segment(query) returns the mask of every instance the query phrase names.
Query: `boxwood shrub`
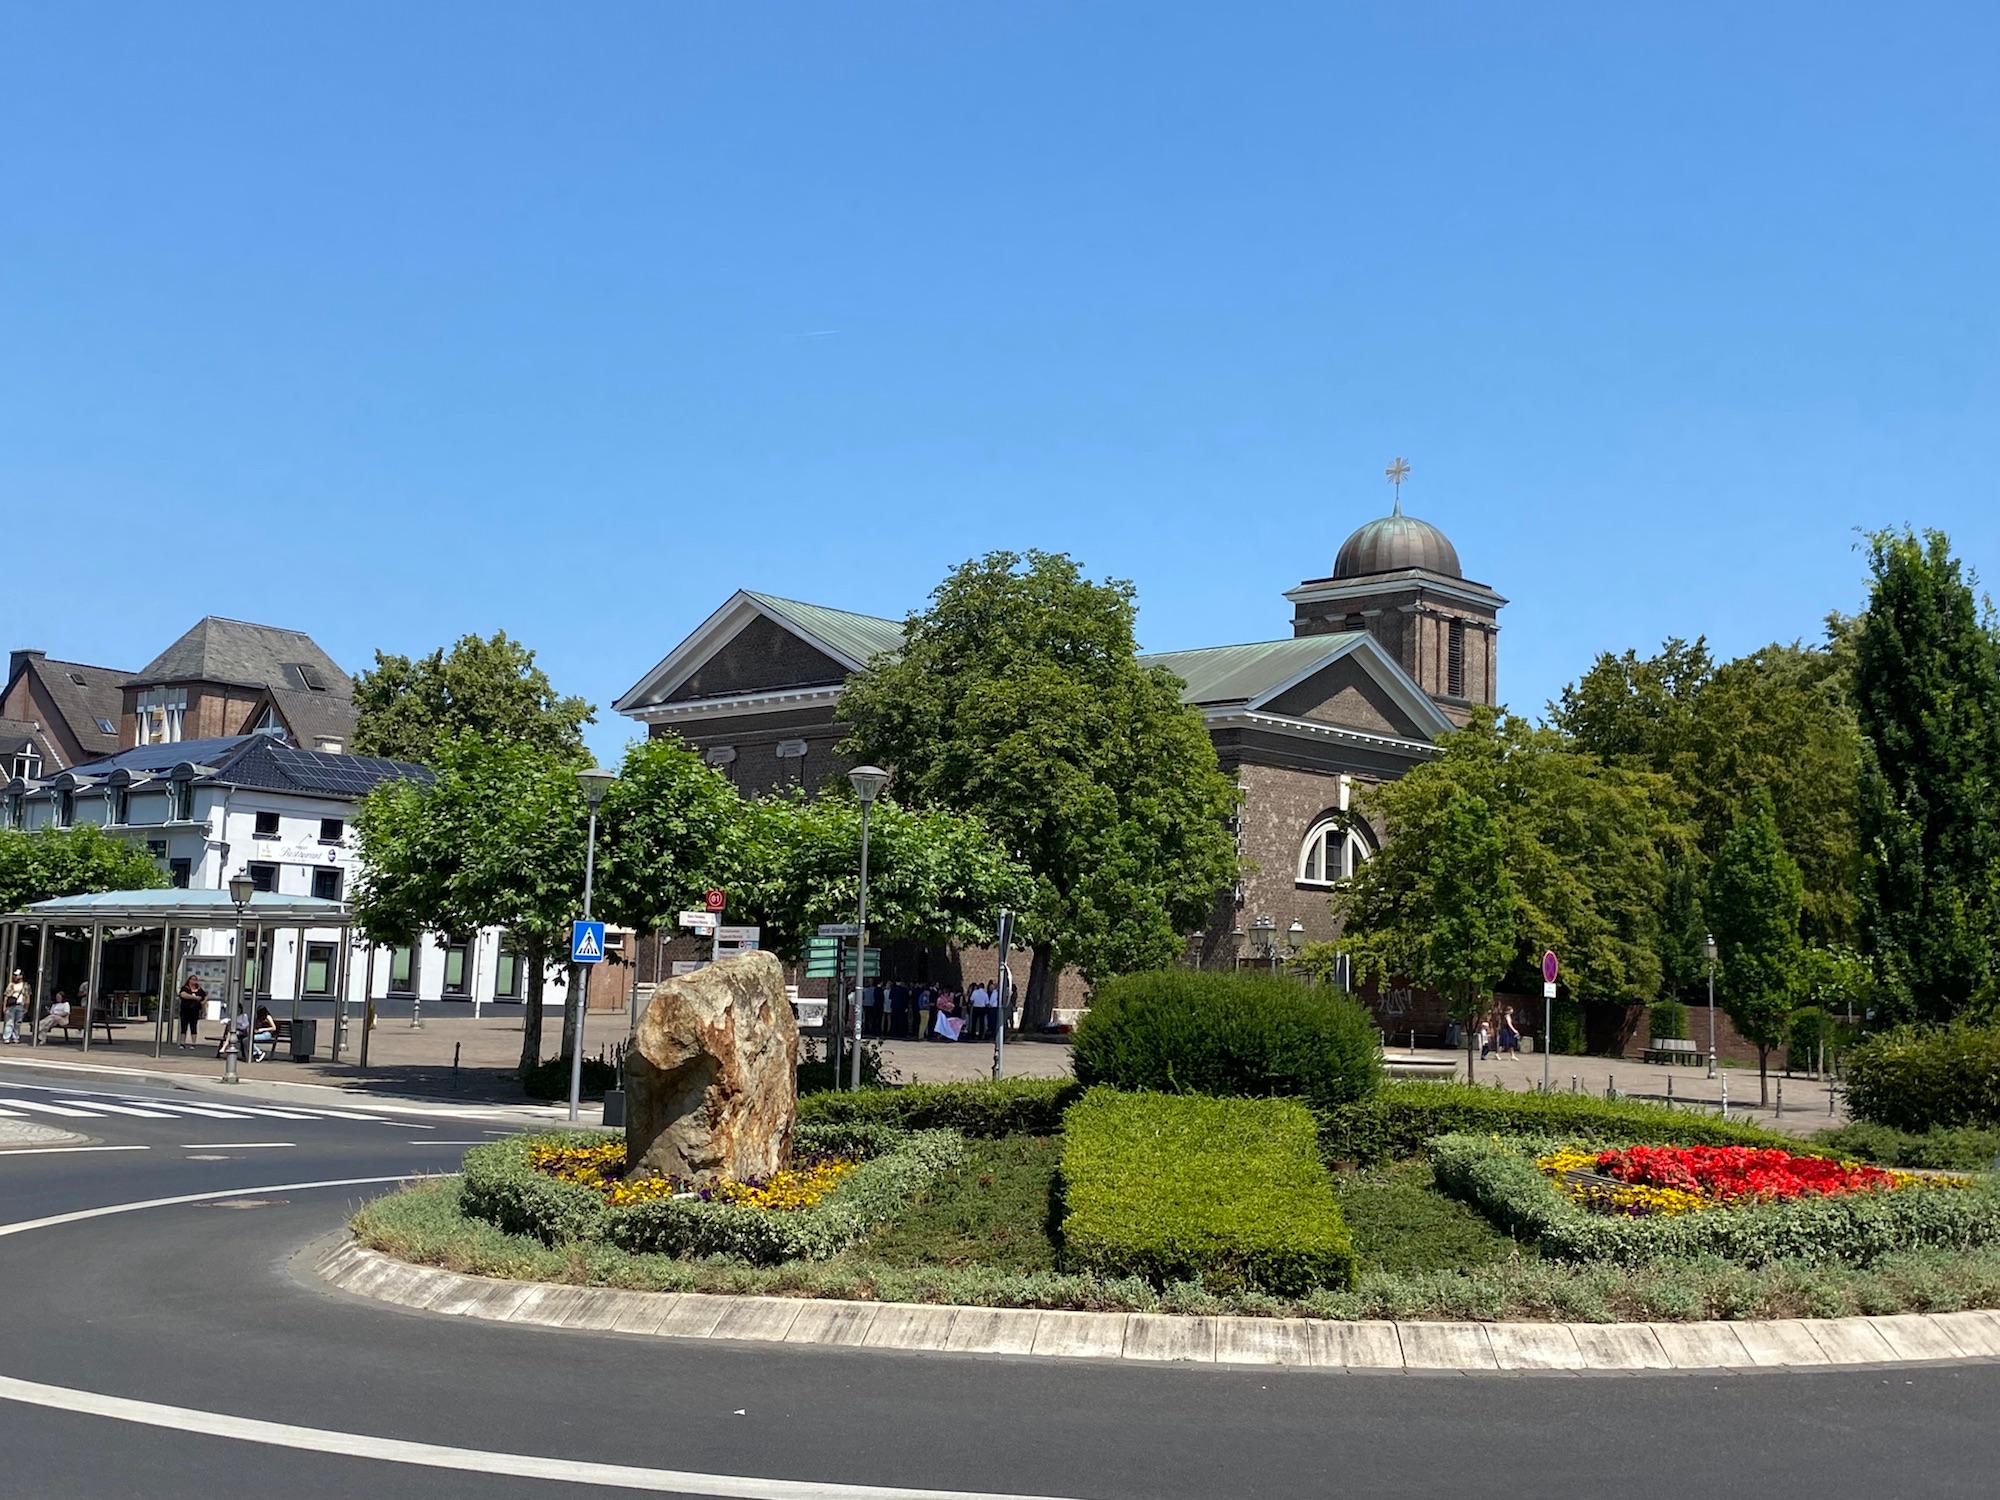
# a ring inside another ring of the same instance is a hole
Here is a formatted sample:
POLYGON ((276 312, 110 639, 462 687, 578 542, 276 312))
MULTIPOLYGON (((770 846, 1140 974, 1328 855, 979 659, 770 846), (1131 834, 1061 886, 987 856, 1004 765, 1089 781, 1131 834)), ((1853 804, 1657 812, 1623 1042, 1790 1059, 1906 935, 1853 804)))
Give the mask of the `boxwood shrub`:
POLYGON ((911 1085, 812 1095, 799 1100, 799 1123, 868 1122, 908 1129, 951 1128, 969 1136, 987 1138, 1016 1134, 1051 1135, 1060 1130, 1064 1112, 1083 1094, 1082 1086, 1068 1078, 1014 1078, 1001 1080, 911 1085))
POLYGON ((1449 1135, 1434 1141, 1429 1151, 1439 1188, 1479 1208, 1501 1229, 1535 1245, 1546 1258, 1569 1261, 1609 1261, 1627 1265, 1710 1256, 1752 1266, 1777 1262, 1868 1265, 1886 1255, 1926 1248, 1961 1250, 2000 1243, 2000 1192, 1988 1178, 1963 1188, 1913 1188, 1896 1191, 1809 1197, 1666 1216, 1628 1217, 1596 1213, 1574 1203, 1535 1165, 1535 1156, 1564 1143, 1554 1139, 1501 1141, 1475 1135, 1449 1135))
POLYGON ((800 1147, 860 1156, 865 1159, 814 1206, 781 1212, 700 1200, 659 1199, 612 1208, 593 1187, 553 1179, 529 1165, 530 1152, 542 1145, 593 1145, 610 1138, 603 1131, 511 1136, 467 1152, 461 1191, 461 1211, 510 1233, 529 1236, 549 1245, 601 1242, 629 1251, 701 1256, 720 1255, 766 1265, 790 1259, 823 1259, 841 1251, 904 1207, 912 1196, 963 1160, 963 1137, 950 1130, 901 1131, 871 1122, 800 1124, 794 1139, 800 1147))
POLYGON ((1843 1072, 1850 1112, 1858 1119, 1910 1131, 1969 1125, 2000 1126, 2000 1026, 1953 1025, 1949 1027, 1903 1028, 1869 1037, 1846 1054, 1843 1072))
POLYGON ((1456 1132, 1514 1135, 1580 1134, 1631 1144, 1733 1144, 1798 1146, 1794 1139, 1704 1113, 1637 1101, 1611 1100, 1580 1094, 1510 1092, 1488 1087, 1417 1080, 1387 1082, 1372 1096, 1320 1114, 1322 1148, 1329 1161, 1369 1162, 1418 1155, 1434 1137, 1456 1132))
POLYGON ((1074 1037, 1073 1060, 1078 1081, 1129 1090, 1236 1096, 1297 1096, 1324 1110, 1368 1096, 1377 1086, 1381 1073, 1379 1037, 1373 1020, 1357 1002, 1339 990, 1251 972, 1222 973, 1175 969, 1124 975, 1098 986, 1074 1037))
POLYGON ((1354 1285, 1356 1259, 1326 1172, 1318 1159, 1312 1115, 1296 1101, 1227 1099, 1183 1095, 1129 1094, 1095 1088, 1068 1111, 1058 1183, 1061 1253, 1065 1268, 1110 1277, 1139 1276, 1152 1283, 1199 1282, 1213 1291, 1250 1290, 1286 1295, 1354 1285))
POLYGON ((1858 1122, 1817 1132, 1806 1143, 1816 1152, 1875 1163, 1882 1166, 1915 1169, 1990 1170, 2000 1158, 2000 1128, 1969 1126, 1947 1128, 1924 1132, 1906 1132, 1891 1127, 1858 1122))

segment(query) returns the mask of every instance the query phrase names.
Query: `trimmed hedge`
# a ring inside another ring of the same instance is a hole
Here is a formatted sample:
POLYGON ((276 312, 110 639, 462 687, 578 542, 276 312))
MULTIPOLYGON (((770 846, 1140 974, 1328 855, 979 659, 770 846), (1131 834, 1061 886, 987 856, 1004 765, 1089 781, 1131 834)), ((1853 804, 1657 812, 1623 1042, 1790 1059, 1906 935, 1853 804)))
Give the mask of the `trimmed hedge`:
MULTIPOLYGON (((519 1076, 523 1093, 532 1098, 554 1100, 568 1099, 572 1067, 568 1057, 558 1056, 545 1059, 531 1068, 523 1070, 519 1076)), ((580 1082, 580 1098, 601 1099, 606 1091, 617 1086, 618 1070, 614 1065, 600 1058, 585 1057, 582 1064, 580 1082)))
POLYGON ((972 1137, 991 1138, 1016 1134, 1048 1136, 1060 1131, 1065 1111, 1083 1095, 1082 1085, 1064 1078, 1017 1078, 992 1081, 925 1084, 810 1095, 799 1100, 799 1123, 876 1123, 904 1129, 953 1129, 972 1137))
POLYGON ((1628 1217, 1596 1213, 1574 1203, 1535 1165, 1535 1156, 1565 1142, 1526 1139, 1506 1142, 1470 1135, 1451 1135, 1433 1141, 1430 1154, 1439 1188, 1479 1208, 1500 1228, 1536 1246, 1545 1258, 1567 1261, 1607 1261, 1625 1265, 1713 1256, 1752 1267, 1774 1263, 1868 1265, 1887 1255, 1927 1248, 1962 1250, 2000 1243, 2000 1192, 1989 1178, 1964 1188, 1922 1188, 1806 1198, 1666 1216, 1628 1217))
POLYGON ((1512 1093, 1482 1086, 1417 1080, 1386 1082, 1372 1097, 1320 1114, 1321 1147, 1328 1160, 1370 1162, 1419 1154, 1434 1137, 1457 1132, 1509 1135, 1585 1134, 1631 1144, 1728 1144, 1797 1146, 1796 1140, 1750 1125, 1726 1122, 1713 1115, 1635 1101, 1613 1101, 1582 1094, 1512 1093))
POLYGON ((1074 1036, 1073 1057, 1077 1080, 1126 1090, 1235 1096, 1297 1096, 1324 1110, 1368 1096, 1381 1078, 1380 1041, 1373 1019, 1355 1000, 1337 989, 1249 972, 1217 973, 1175 968, 1120 976, 1097 987, 1074 1036))
POLYGON ((1655 1044, 1665 1040, 1683 1040, 1687 1038, 1688 1015, 1686 1006, 1677 1000, 1666 999, 1653 1002, 1647 1012, 1649 1039, 1655 1044))
POLYGON ((1059 1183, 1061 1248, 1065 1268, 1110 1277, 1139 1276, 1154 1285, 1198 1281, 1212 1291, 1250 1290, 1301 1296, 1317 1288, 1352 1288, 1357 1261, 1327 1175, 1318 1159, 1312 1115, 1296 1101, 1227 1099, 1183 1095, 1129 1094, 1095 1088, 1067 1112, 1059 1183))
POLYGON ((818 1203, 803 1209, 778 1211, 700 1200, 659 1199, 612 1208, 595 1188, 554 1179, 528 1165, 531 1151, 540 1145, 592 1145, 608 1138, 601 1131, 514 1136, 467 1152, 461 1194, 462 1211, 509 1233, 529 1236, 549 1245, 605 1243, 627 1251, 693 1256, 729 1256, 763 1265, 794 1259, 822 1260, 844 1249, 905 1206, 911 1197, 963 1159, 963 1140, 955 1131, 901 1132, 882 1125, 858 1123, 800 1125, 794 1138, 800 1147, 866 1157, 818 1203))
POLYGON ((1856 1123, 1816 1132, 1807 1143, 1815 1151, 1874 1163, 1886 1167, 1977 1171, 1992 1169, 2000 1156, 2000 1128, 1966 1126, 1916 1133, 1902 1131, 1886 1126, 1856 1123))
POLYGON ((1910 1131, 1969 1125, 2000 1126, 2000 1027, 1956 1025, 1948 1027, 1906 1027, 1869 1037, 1845 1055, 1843 1073, 1850 1112, 1858 1119, 1910 1131))

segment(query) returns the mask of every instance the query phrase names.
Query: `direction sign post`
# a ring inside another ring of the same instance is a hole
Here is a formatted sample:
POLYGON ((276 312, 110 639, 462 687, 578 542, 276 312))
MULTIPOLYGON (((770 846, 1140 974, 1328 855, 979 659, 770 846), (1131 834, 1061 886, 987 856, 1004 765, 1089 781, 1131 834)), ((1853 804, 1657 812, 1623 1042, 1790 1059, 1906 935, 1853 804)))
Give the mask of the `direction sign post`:
POLYGON ((1544 1063, 1543 1093, 1548 1094, 1551 1085, 1550 1070, 1551 1066, 1552 1016, 1553 999, 1556 995, 1559 970, 1558 956, 1553 949, 1547 949, 1542 956, 1543 991, 1545 1006, 1545 1016, 1543 1032, 1540 1042, 1544 1063))
POLYGON ((992 1077, 996 1082, 1001 1077, 1004 1058, 1004 1041, 1012 1006, 1011 970, 1008 962, 1014 923, 1014 913, 1004 908, 999 914, 996 937, 998 952, 998 968, 996 987, 999 992, 996 998, 997 1018, 995 1029, 992 1077))

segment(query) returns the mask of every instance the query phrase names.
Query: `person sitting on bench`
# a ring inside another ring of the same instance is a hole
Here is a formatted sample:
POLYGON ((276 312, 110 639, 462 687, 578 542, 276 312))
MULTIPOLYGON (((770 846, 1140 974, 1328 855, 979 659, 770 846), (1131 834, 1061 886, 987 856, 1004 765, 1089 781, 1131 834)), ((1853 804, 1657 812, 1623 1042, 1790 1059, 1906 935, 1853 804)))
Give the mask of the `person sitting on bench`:
POLYGON ((256 1011, 254 1028, 251 1040, 253 1049, 252 1060, 261 1061, 268 1059, 270 1048, 276 1037, 276 1021, 269 1009, 260 1005, 256 1011))
POLYGON ((70 1020, 71 1010, 70 1002, 64 993, 58 989, 49 1007, 37 1025, 36 1036, 38 1040, 46 1040, 50 1031, 59 1026, 67 1029, 70 1020))

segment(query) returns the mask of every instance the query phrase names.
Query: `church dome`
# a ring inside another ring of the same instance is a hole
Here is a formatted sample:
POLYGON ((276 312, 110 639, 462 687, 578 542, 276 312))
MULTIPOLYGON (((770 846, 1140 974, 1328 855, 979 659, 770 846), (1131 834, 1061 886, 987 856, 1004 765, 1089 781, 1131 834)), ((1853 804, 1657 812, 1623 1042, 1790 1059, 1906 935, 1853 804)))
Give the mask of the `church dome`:
POLYGON ((1452 577, 1463 577, 1454 545, 1438 528, 1422 520, 1402 514, 1399 506, 1394 513, 1363 525, 1347 538, 1338 551, 1332 577, 1342 579, 1413 569, 1422 569, 1452 577))

